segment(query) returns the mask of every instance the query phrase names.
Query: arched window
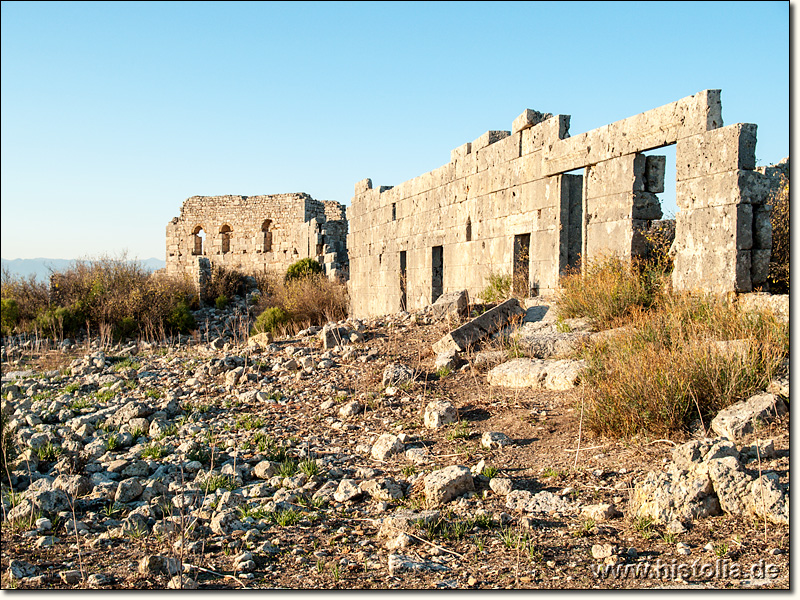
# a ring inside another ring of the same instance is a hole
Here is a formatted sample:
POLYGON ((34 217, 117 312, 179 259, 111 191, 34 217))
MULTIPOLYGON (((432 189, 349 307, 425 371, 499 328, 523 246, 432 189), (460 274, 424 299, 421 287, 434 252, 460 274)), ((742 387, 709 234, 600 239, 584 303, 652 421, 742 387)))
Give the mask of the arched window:
POLYGON ((272 252, 272 232, 270 231, 271 223, 272 223, 270 219, 268 219, 263 222, 261 230, 263 234, 263 252, 272 252))
POLYGON ((192 233, 193 241, 193 246, 192 255, 203 255, 205 233, 203 230, 202 226, 198 225, 194 229, 192 233))
POLYGON ((230 252, 231 234, 231 230, 230 226, 226 224, 222 226, 220 230, 221 240, 221 252, 224 254, 230 252))

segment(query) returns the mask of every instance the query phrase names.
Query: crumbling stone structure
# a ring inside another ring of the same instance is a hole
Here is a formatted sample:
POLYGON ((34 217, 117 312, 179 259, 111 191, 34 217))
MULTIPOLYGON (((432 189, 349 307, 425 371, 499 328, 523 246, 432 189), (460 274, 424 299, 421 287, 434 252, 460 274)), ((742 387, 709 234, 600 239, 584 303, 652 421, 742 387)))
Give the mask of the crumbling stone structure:
POLYGON ((657 194, 664 191, 665 157, 642 154, 658 148, 676 144, 676 190, 678 210, 674 247, 673 285, 676 289, 718 292, 747 292, 766 281, 771 245, 770 207, 765 202, 769 189, 768 177, 755 171, 756 126, 748 123, 723 127, 719 89, 707 91, 570 138, 568 115, 549 115, 526 109, 513 123, 511 131, 490 131, 452 151, 449 164, 394 187, 373 188, 369 178, 358 182, 348 211, 351 314, 360 317, 420 308, 435 301, 441 294, 466 288, 472 297, 480 294, 491 272, 512 275, 515 291, 525 294, 546 294, 555 290, 564 271, 610 254, 628 259, 646 252, 645 234, 662 214, 657 194))
POLYGON ((345 207, 337 202, 316 200, 304 193, 249 196, 232 195, 211 197, 195 196, 188 198, 182 205, 179 217, 173 218, 166 228, 166 274, 177 275, 188 274, 201 284, 212 264, 248 272, 257 272, 272 269, 284 272, 295 261, 308 257, 315 258, 324 266, 326 274, 332 278, 346 278, 347 264, 345 207))

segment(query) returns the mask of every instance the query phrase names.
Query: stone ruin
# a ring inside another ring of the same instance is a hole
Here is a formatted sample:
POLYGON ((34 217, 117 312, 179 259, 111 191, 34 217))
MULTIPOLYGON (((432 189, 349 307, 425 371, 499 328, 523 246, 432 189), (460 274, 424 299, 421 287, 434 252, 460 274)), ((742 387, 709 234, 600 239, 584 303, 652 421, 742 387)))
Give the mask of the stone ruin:
POLYGON ((473 298, 481 293, 491 272, 511 275, 515 292, 526 295, 549 294, 557 289, 559 278, 570 268, 584 268, 589 261, 611 255, 627 258, 641 256, 647 251, 646 234, 657 226, 662 214, 657 194, 664 191, 665 157, 642 153, 667 146, 676 145, 676 197, 679 210, 675 224, 673 288, 717 293, 748 292, 766 282, 772 245, 768 196, 776 179, 755 169, 756 124, 722 125, 720 90, 707 90, 675 102, 570 138, 568 133, 570 117, 526 110, 513 122, 511 131, 490 131, 452 151, 449 164, 396 186, 373 187, 369 178, 357 183, 351 205, 347 208, 351 315, 362 317, 423 308, 445 293, 466 289, 473 298))
POLYGON ((304 193, 249 196, 230 195, 210 197, 194 196, 187 199, 181 207, 180 216, 172 219, 166 229, 166 271, 168 275, 187 275, 202 284, 212 265, 249 272, 263 272, 269 270, 284 272, 293 263, 303 258, 310 257, 320 262, 329 278, 346 280, 348 263, 346 246, 347 224, 344 205, 332 201, 319 201, 304 193))
POLYGON ((549 295, 558 289, 559 278, 571 269, 584 269, 591 261, 613 255, 625 259, 647 255, 649 237, 658 232, 674 238, 670 252, 675 262, 672 278, 674 289, 717 293, 750 292, 766 283, 772 246, 769 195, 779 184, 780 175, 788 176, 788 159, 776 167, 755 168, 756 124, 722 125, 720 90, 706 90, 695 95, 570 138, 568 116, 526 110, 513 122, 511 131, 490 131, 452 151, 449 164, 398 185, 373 188, 370 178, 358 182, 348 210, 337 202, 316 200, 304 193, 261 196, 193 196, 184 202, 180 214, 166 226, 167 274, 189 275, 201 284, 214 264, 245 271, 284 270, 295 261, 308 256, 320 261, 329 277, 348 280, 352 316, 357 318, 425 308, 447 293, 466 289, 472 299, 479 296, 491 274, 510 275, 515 293, 524 296, 549 295), (644 153, 675 144, 677 221, 663 221, 658 195, 664 191, 666 157, 644 153))

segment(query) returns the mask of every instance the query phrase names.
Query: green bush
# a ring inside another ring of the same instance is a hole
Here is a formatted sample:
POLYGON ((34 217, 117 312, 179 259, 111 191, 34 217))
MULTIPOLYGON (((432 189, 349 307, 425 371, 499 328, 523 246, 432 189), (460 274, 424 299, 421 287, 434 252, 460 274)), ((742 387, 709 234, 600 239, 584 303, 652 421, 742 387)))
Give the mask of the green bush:
POLYGON ((19 320, 19 304, 13 299, 4 297, 0 303, 0 322, 2 326, 2 334, 5 335, 10 334, 17 324, 19 320))
POLYGON ((224 310, 228 306, 229 302, 228 297, 224 295, 218 295, 215 300, 215 305, 218 310, 224 310))
POLYGON ((36 325, 46 334, 56 338, 76 334, 85 323, 85 313, 79 308, 59 306, 50 306, 36 317, 36 325))
POLYGON ((287 271, 285 279, 289 281, 306 277, 317 274, 322 274, 324 270, 322 266, 315 260, 311 258, 304 258, 290 265, 287 271))
POLYGON ((288 313, 280 307, 271 307, 264 310, 257 318, 251 331, 251 335, 265 332, 275 334, 279 328, 289 322, 290 318, 288 313))
POLYGON ((188 303, 185 301, 179 301, 168 317, 166 321, 167 328, 172 331, 176 331, 182 334, 186 334, 196 328, 196 321, 190 310, 188 303))

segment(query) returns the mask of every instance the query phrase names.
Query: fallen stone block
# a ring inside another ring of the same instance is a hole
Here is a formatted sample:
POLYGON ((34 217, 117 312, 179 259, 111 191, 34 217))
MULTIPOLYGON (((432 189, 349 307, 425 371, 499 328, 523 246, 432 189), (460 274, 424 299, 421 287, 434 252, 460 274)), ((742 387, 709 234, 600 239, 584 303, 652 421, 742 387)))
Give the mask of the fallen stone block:
POLYGON ((447 334, 433 345, 434 353, 441 354, 453 350, 460 352, 464 351, 477 342, 498 331, 514 318, 523 316, 525 312, 516 299, 512 298, 491 309, 467 323, 447 334))
POLYGON ((568 390, 576 386, 580 381, 580 375, 585 366, 585 361, 579 360, 566 359, 551 361, 538 359, 516 358, 491 369, 487 375, 488 384, 516 389, 530 387, 557 390, 568 390))
POLYGON ((735 441, 739 440, 746 435, 755 431, 757 427, 767 424, 775 417, 786 413, 786 406, 783 400, 774 394, 766 393, 753 396, 747 400, 741 401, 719 412, 711 422, 711 429, 719 435, 735 441))
POLYGON ((461 290, 441 295, 430 307, 431 316, 435 318, 440 318, 446 316, 463 317, 467 315, 469 302, 469 298, 467 290, 461 290))

